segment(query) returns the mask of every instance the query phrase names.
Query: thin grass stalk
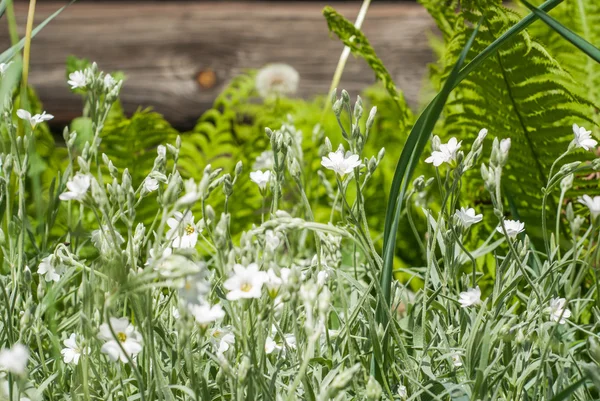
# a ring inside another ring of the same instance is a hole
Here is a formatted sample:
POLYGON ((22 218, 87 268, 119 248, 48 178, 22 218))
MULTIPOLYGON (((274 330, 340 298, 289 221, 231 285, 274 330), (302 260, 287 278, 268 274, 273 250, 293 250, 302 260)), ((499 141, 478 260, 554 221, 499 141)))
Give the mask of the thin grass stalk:
MULTIPOLYGON (((342 76, 348 58, 351 52, 350 46, 345 46, 339 59, 332 80, 328 94, 332 93, 335 88, 337 88, 342 76)), ((363 2, 356 20, 354 25, 357 29, 361 28, 367 13, 371 0, 363 0, 363 2)), ((331 104, 331 97, 327 95, 326 99, 321 120, 323 120, 326 115, 331 104)))

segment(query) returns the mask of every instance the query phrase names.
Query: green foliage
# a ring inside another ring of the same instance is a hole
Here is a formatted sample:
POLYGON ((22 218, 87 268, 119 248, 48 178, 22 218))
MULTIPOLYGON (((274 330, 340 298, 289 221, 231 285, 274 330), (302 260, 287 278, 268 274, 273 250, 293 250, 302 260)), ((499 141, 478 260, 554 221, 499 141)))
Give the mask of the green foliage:
MULTIPOLYGON (((563 68, 571 74, 576 83, 577 88, 583 93, 587 93, 587 97, 596 105, 600 104, 600 65, 589 58, 581 52, 576 50, 569 42, 564 39, 555 31, 542 23, 537 23, 530 28, 531 35, 542 43, 548 51, 559 63, 563 68)), ((582 37, 588 42, 594 44, 600 43, 600 2, 593 0, 580 0, 569 2, 565 2, 552 11, 550 15, 582 37)))
POLYGON ((405 123, 411 121, 412 117, 403 95, 397 89, 389 73, 381 61, 376 54, 365 35, 350 22, 330 7, 324 7, 323 14, 327 22, 330 31, 336 34, 344 44, 350 48, 352 53, 363 58, 373 70, 378 80, 382 82, 384 86, 398 107, 400 128, 403 132, 406 128, 405 123))
MULTIPOLYGON (((523 32, 511 40, 465 79, 452 94, 445 110, 445 118, 439 132, 446 138, 454 136, 466 141, 473 139, 481 128, 487 128, 492 136, 509 137, 512 141, 511 156, 504 188, 509 198, 513 199, 518 217, 526 221, 531 228, 530 235, 541 237, 540 225, 541 189, 547 185, 547 175, 551 165, 558 156, 565 152, 573 136, 571 125, 575 123, 588 127, 595 125, 593 104, 584 94, 574 91, 574 80, 547 51, 545 47, 527 32, 523 32)), ((470 54, 470 59, 478 54, 496 38, 521 18, 516 12, 498 5, 485 9, 485 22, 470 54)), ((481 15, 478 11, 456 14, 449 24, 454 27, 452 31, 447 31, 447 49, 440 61, 440 74, 447 74, 472 31, 470 23, 481 15)), ((485 195, 475 173, 472 182, 465 192, 466 200, 484 201, 485 195)), ((589 181, 579 180, 576 186, 580 192, 592 193, 589 181)), ((589 159, 589 154, 576 154, 578 160, 589 159)), ((441 7, 442 1, 436 3, 441 7)))

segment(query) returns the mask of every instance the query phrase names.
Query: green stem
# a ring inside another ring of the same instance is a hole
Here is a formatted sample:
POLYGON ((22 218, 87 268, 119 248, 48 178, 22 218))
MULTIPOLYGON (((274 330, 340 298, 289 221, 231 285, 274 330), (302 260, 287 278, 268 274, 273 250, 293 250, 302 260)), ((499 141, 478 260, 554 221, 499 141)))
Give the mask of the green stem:
POLYGON ((17 26, 14 8, 13 0, 9 0, 7 5, 6 12, 8 27, 9 34, 11 41, 12 46, 16 45, 19 41, 18 29, 17 26))
MULTIPOLYGON (((351 51, 350 47, 346 46, 343 51, 338 62, 328 93, 331 94, 338 85, 341 79, 346 63, 351 51)), ((371 0, 364 0, 354 25, 358 29, 360 29, 363 23, 370 5, 371 0)), ((327 95, 325 102, 321 120, 322 121, 328 110, 331 103, 331 97, 327 95)))

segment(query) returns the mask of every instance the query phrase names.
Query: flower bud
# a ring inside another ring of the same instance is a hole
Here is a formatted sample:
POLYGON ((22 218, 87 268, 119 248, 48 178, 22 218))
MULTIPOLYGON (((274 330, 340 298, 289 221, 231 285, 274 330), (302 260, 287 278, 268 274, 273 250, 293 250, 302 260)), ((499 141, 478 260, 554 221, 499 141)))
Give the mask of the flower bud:
POLYGON ((367 120, 366 125, 367 132, 372 128, 377 111, 377 107, 375 105, 371 110, 369 114, 369 116, 367 120))
POLYGON ((330 139, 327 137, 325 137, 325 141, 324 143, 326 152, 332 152, 332 145, 330 139))
POLYGON ((569 202, 566 207, 566 215, 567 221, 572 222, 575 216, 574 213, 573 206, 571 202, 569 202))
POLYGON ((239 176, 242 173, 243 169, 243 165, 242 161, 238 161, 235 167, 235 176, 239 176))
POLYGON ((249 358, 245 355, 244 355, 238 367, 237 376, 241 383, 244 383, 247 377, 247 375, 251 367, 251 362, 249 358))
POLYGON ((435 135, 434 135, 431 141, 432 150, 435 151, 439 151, 441 143, 439 136, 435 135))
POLYGON ((356 121, 359 121, 361 118, 363 114, 363 105, 362 100, 359 95, 358 97, 357 95, 357 99, 355 103, 354 110, 354 117, 356 121))
POLYGON ((559 171, 560 174, 568 174, 574 171, 581 163, 580 161, 576 161, 574 162, 568 163, 562 166, 561 167, 559 171))
POLYGON ((367 400, 374 401, 380 400, 382 395, 382 390, 381 386, 373 376, 370 376, 366 386, 366 394, 367 400))
POLYGON ((568 174, 561 180, 560 185, 562 191, 565 192, 569 190, 572 187, 574 179, 574 175, 572 174, 568 174))
POLYGON ((350 101, 350 96, 348 92, 344 89, 341 92, 341 99, 342 99, 344 103, 349 105, 350 101))
POLYGON ((336 117, 340 118, 343 102, 342 104, 342 99, 338 99, 333 105, 333 111, 336 117))

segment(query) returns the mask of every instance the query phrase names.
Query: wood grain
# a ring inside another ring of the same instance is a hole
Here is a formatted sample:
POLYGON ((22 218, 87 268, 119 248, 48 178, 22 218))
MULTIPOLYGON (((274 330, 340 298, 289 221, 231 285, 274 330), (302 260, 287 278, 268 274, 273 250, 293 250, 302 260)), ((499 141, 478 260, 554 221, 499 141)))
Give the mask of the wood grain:
MULTIPOLYGON (((81 99, 69 91, 65 77, 65 62, 68 54, 95 60, 104 71, 122 70, 128 76, 122 91, 122 101, 126 111, 131 113, 141 106, 151 106, 166 117, 177 128, 186 129, 192 126, 200 114, 210 106, 215 96, 231 77, 247 68, 257 68, 271 62, 283 62, 294 66, 301 75, 299 95, 306 98, 326 92, 343 46, 336 38, 330 37, 321 11, 325 3, 312 2, 254 3, 121 2, 117 3, 80 2, 71 6, 45 28, 33 41, 30 81, 36 88, 48 111, 56 116, 55 124, 62 125, 80 113, 81 99), (201 71, 203 79, 197 79, 201 71)), ((434 30, 434 23, 421 6, 407 3, 372 4, 363 27, 372 44, 411 103, 416 103, 427 64, 434 59, 428 44, 427 33, 434 30)), ((350 57, 340 86, 354 94, 374 82, 374 75, 363 60, 350 57)), ((40 22, 65 2, 43 2, 38 4, 36 20, 40 22)), ((361 3, 336 4, 336 9, 350 19, 354 19, 361 3)), ((27 4, 16 3, 16 12, 20 29, 24 29, 27 4)), ((0 50, 10 45, 5 24, 0 25, 0 50)))

